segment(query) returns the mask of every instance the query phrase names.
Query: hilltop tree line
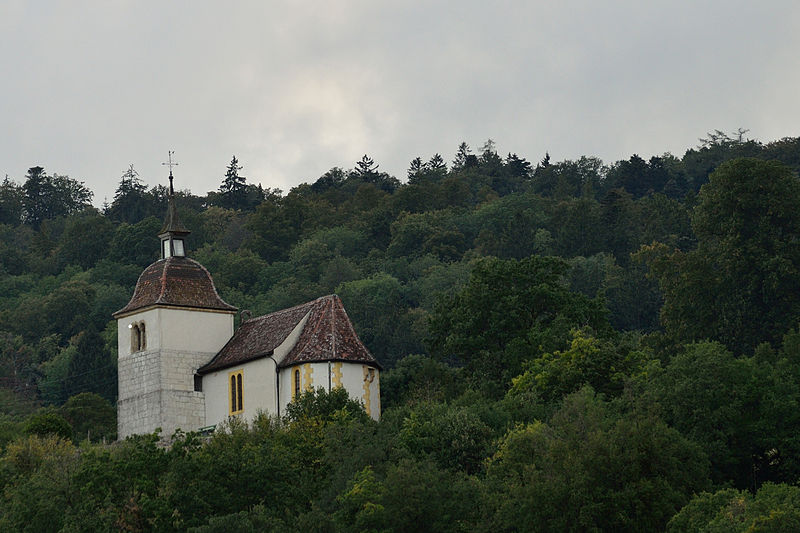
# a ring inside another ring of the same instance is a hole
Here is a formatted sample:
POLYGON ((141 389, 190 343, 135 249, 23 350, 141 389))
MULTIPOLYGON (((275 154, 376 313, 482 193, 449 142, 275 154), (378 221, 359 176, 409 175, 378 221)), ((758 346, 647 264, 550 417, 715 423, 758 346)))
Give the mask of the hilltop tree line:
POLYGON ((739 131, 731 135, 716 130, 680 157, 671 154, 606 163, 591 157, 555 162, 545 153, 534 163, 516 154, 501 155, 491 139, 475 151, 462 142, 449 162, 440 154, 412 159, 403 181, 386 173, 366 154, 349 170, 337 167, 286 192, 249 183, 236 156, 220 173, 220 188, 203 196, 177 190, 179 213, 189 230, 188 253, 209 269, 224 300, 258 315, 337 292, 363 341, 387 369, 381 375, 383 417, 376 423, 338 391, 312 391, 297 399, 283 420, 262 417, 249 426, 233 421, 210 437, 179 433, 165 449, 154 434, 113 444, 116 385, 116 326, 110 314, 127 304, 140 271, 158 257, 157 233, 166 210, 167 188, 147 188, 132 165, 123 172, 112 203, 93 209, 91 192, 78 180, 33 167, 19 183, 6 179, 0 187, 0 448, 0 525, 6 530, 59 531, 290 531, 658 531, 794 530, 800 523, 800 441, 793 430, 800 422, 800 137, 762 143, 739 131))

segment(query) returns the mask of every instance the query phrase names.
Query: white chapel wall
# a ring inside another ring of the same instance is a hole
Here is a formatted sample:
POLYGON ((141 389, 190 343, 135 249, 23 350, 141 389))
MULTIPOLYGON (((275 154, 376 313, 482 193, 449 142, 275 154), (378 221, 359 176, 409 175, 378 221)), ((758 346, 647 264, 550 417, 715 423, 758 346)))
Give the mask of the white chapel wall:
MULTIPOLYGON (((378 420, 380 416, 380 396, 379 371, 377 368, 359 363, 353 363, 341 362, 341 384, 347 390, 350 397, 355 400, 363 403, 366 411, 373 419, 378 420)), ((336 372, 336 363, 332 363, 333 371, 336 372)))
POLYGON ((159 309, 161 316, 160 346, 165 349, 201 352, 208 352, 215 355, 233 335, 233 313, 226 313, 168 308, 159 309))
POLYGON ((240 365, 213 372, 203 376, 203 392, 206 398, 206 409, 205 426, 216 425, 228 419, 230 415, 230 377, 232 373, 241 371, 243 380, 243 412, 237 416, 249 422, 260 412, 272 415, 277 413, 277 404, 275 363, 273 359, 265 357, 240 365))
POLYGON ((300 387, 302 391, 313 389, 323 388, 328 391, 338 386, 344 387, 347 391, 349 396, 356 401, 363 403, 368 414, 376 420, 380 418, 380 394, 379 369, 358 363, 336 362, 320 362, 318 363, 304 363, 281 369, 280 374, 280 398, 281 414, 285 413, 286 407, 293 398, 295 379, 295 371, 299 371, 300 387), (373 370, 370 380, 369 368, 373 370))

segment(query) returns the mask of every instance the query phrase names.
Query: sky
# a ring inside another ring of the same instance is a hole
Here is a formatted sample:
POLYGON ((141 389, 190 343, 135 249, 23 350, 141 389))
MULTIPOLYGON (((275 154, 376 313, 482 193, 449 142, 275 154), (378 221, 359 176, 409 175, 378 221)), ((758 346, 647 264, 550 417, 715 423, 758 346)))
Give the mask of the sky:
POLYGON ((419 155, 425 161, 437 152, 450 162, 462 140, 478 151, 487 139, 494 140, 499 154, 515 153, 535 164, 549 152, 552 162, 594 155, 609 164, 637 153, 644 158, 669 152, 680 156, 710 131, 748 129, 748 137, 766 142, 800 134, 800 1, 783 1, 532 1, 387 1, 375 0, 281 1, 5 0, 0 6, 0 173, 21 184, 32 165, 83 181, 95 194, 95 206, 111 200, 122 175, 132 164, 146 185, 166 184, 168 151, 174 150, 176 187, 201 195, 217 189, 234 154, 248 182, 285 191, 302 182, 312 183, 332 167, 351 168, 366 153, 386 172, 404 181, 410 161, 419 155))

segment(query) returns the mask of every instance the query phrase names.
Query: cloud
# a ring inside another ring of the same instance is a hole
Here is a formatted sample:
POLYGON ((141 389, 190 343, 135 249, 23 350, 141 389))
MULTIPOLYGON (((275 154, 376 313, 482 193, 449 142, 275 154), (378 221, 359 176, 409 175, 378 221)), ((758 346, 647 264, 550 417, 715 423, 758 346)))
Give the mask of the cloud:
POLYGON ((788 1, 762 5, 743 1, 691 3, 659 2, 420 2, 388 3, 363 1, 305 2, 108 2, 17 2, 0 5, 0 62, 6 75, 0 89, 0 171, 19 181, 33 164, 81 179, 96 192, 96 203, 112 196, 120 176, 132 162, 150 186, 163 181, 166 150, 176 150, 178 184, 200 194, 217 188, 233 153, 241 160, 247 180, 286 190, 303 181, 313 181, 332 166, 351 167, 366 152, 387 171, 403 179, 409 160, 439 152, 449 161, 461 140, 476 148, 491 136, 501 153, 514 152, 535 162, 548 150, 555 160, 596 154, 608 162, 638 153, 644 157, 669 150, 679 154, 709 130, 745 127, 762 140, 795 135, 799 105, 797 99, 800 6, 788 1))

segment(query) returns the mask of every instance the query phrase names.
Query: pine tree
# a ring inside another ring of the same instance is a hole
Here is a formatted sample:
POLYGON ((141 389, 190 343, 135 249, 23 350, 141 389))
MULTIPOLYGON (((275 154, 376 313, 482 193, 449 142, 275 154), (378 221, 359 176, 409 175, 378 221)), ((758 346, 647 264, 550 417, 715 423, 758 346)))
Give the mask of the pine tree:
POLYGON ((220 204, 224 207, 232 209, 245 209, 247 201, 247 187, 245 177, 239 175, 239 172, 243 167, 238 164, 238 161, 234 154, 230 163, 227 168, 225 176, 219 189, 221 197, 220 204))
POLYGON ((356 162, 356 167, 354 171, 355 175, 364 181, 370 183, 374 183, 378 175, 378 166, 371 157, 365 154, 360 161, 356 162))
POLYGON ((459 146, 455 157, 452 163, 453 170, 457 170, 466 167, 468 159, 471 154, 471 150, 466 142, 462 142, 459 146))
POLYGON ((419 179, 426 169, 426 165, 422 161, 420 157, 416 157, 411 161, 410 166, 407 172, 408 179, 409 183, 413 183, 419 179))
POLYGON ((139 174, 134 168, 132 163, 127 171, 123 173, 111 204, 104 212, 108 217, 115 221, 133 224, 137 223, 148 215, 152 204, 147 197, 146 186, 139 178, 139 174))

